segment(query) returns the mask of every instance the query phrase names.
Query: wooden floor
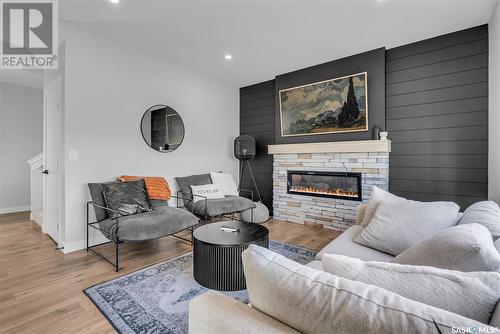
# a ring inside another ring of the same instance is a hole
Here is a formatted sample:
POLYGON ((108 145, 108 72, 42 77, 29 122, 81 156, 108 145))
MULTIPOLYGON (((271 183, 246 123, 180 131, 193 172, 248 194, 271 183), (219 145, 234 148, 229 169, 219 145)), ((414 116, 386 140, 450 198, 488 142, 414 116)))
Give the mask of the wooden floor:
MULTIPOLYGON (((82 292, 83 289, 187 252, 191 250, 191 246, 169 237, 149 242, 130 244, 125 244, 121 250, 121 272, 115 273, 112 267, 86 251, 78 251, 66 255, 55 249, 55 244, 48 236, 43 234, 37 224, 29 220, 29 212, 12 214, 0 215, 0 333, 114 333, 113 329, 97 309, 82 292)), ((271 239, 319 250, 340 233, 315 226, 308 226, 276 221, 271 221, 265 224, 269 228, 271 239)), ((112 245, 103 245, 101 251, 112 253, 112 245)))

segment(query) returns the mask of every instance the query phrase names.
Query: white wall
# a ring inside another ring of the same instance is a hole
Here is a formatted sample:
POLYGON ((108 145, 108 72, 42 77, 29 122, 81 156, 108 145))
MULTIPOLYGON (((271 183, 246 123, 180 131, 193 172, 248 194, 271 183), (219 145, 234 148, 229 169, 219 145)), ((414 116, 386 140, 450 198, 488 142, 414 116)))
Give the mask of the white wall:
POLYGON ((489 167, 489 198, 500 204, 500 114, 500 1, 499 1, 489 23, 489 167))
POLYGON ((89 199, 87 183, 112 180, 122 174, 172 176, 181 176, 223 169, 237 177, 238 163, 232 154, 232 141, 239 133, 239 93, 237 87, 212 79, 175 65, 169 64, 130 48, 63 24, 60 28, 66 44, 65 55, 65 117, 66 149, 78 151, 78 162, 65 162, 65 252, 85 247, 85 202, 89 199), (156 104, 166 104, 177 110, 183 119, 186 130, 184 142, 178 149, 171 153, 164 154, 154 151, 145 144, 140 131, 140 121, 143 114, 149 107, 156 104))
POLYGON ((30 210, 30 168, 26 161, 42 152, 43 106, 43 99, 41 90, 0 82, 0 213, 30 210))

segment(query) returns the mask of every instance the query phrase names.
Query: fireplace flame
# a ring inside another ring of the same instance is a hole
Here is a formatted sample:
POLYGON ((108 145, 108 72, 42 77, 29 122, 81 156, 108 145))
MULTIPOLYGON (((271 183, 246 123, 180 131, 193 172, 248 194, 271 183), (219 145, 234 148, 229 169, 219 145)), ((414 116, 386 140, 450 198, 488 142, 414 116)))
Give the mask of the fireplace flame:
POLYGON ((290 186, 290 191, 295 192, 307 193, 311 193, 327 195, 341 196, 348 197, 357 198, 358 196, 356 192, 344 189, 339 188, 335 189, 321 189, 316 187, 306 186, 292 186, 291 188, 290 186))

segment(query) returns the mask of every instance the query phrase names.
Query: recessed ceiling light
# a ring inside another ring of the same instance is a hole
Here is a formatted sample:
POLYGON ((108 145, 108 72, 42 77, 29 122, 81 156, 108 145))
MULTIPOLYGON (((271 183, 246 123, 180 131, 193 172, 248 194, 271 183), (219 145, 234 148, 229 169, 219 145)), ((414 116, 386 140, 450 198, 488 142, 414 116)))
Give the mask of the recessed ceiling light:
POLYGON ((232 55, 231 54, 227 54, 223 57, 227 60, 231 60, 232 59, 232 55))
POLYGON ((110 2, 114 4, 117 4, 121 1, 119 0, 109 0, 110 2))

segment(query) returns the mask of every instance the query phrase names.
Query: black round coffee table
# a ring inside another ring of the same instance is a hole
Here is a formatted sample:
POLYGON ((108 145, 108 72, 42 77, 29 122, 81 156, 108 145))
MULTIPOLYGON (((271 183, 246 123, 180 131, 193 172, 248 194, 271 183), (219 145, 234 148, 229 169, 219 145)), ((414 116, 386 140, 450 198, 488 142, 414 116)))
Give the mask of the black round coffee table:
POLYGON ((268 248, 269 242, 269 232, 267 228, 261 225, 236 221, 225 221, 204 225, 196 229, 193 234, 193 268, 195 280, 201 285, 210 289, 222 291, 233 291, 246 289, 246 286, 241 255, 244 250, 251 244, 255 244, 264 247, 268 248), (225 231, 221 228, 227 228, 237 230, 237 232, 225 231))

